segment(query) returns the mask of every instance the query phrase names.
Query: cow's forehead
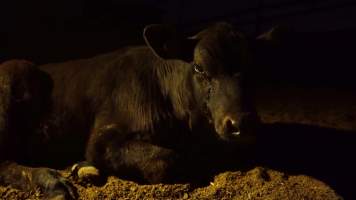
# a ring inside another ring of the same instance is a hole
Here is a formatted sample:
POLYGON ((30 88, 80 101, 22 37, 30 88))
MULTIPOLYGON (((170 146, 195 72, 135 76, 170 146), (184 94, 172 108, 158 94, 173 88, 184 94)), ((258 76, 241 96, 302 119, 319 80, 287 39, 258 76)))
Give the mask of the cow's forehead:
POLYGON ((211 32, 210 34, 206 34, 201 38, 196 47, 194 53, 194 62, 204 67, 204 68, 212 73, 217 73, 221 71, 238 71, 240 66, 244 63, 244 59, 246 58, 247 45, 245 39, 239 35, 234 34, 230 32, 211 32))

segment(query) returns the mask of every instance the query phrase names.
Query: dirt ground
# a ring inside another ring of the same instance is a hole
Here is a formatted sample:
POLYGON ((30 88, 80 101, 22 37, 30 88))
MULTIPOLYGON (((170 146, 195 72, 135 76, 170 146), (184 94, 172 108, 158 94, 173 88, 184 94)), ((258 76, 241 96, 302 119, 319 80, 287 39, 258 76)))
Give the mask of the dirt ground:
MULTIPOLYGON (((74 182, 72 183, 78 189, 79 199, 230 199, 243 200, 254 199, 275 200, 280 199, 303 200, 326 200, 343 199, 338 191, 328 185, 335 185, 339 188, 343 189, 342 176, 337 183, 333 183, 332 176, 338 177, 338 170, 342 170, 342 166, 338 167, 336 171, 331 167, 326 166, 324 170, 329 169, 334 171, 333 175, 322 180, 332 180, 326 182, 320 181, 321 176, 311 174, 305 175, 303 172, 293 173, 277 169, 270 169, 266 167, 253 166, 249 170, 243 171, 228 171, 215 175, 211 182, 201 187, 195 188, 189 184, 179 184, 167 185, 163 184, 151 185, 143 185, 113 177, 108 177, 106 184, 100 187, 79 185, 74 182)), ((258 91, 257 102, 257 107, 263 122, 267 124, 280 123, 296 123, 304 125, 310 125, 325 128, 330 128, 342 131, 356 131, 356 95, 350 90, 339 90, 327 88, 320 89, 286 88, 262 89, 258 91)), ((0 187, 0 199, 40 199, 44 196, 37 190, 29 192, 24 192, 14 189, 6 187, 0 187)), ((333 162, 333 157, 327 155, 328 162, 333 162)), ((350 176, 354 175, 353 171, 347 172, 343 174, 352 173, 350 176)))
MULTIPOLYGON (((207 186, 193 189, 189 184, 182 184, 166 185, 162 184, 152 185, 139 185, 133 182, 124 180, 114 177, 109 177, 107 182, 103 187, 90 186, 85 187, 81 185, 74 184, 78 191, 79 195, 79 199, 87 200, 102 199, 191 199, 233 199, 237 200, 258 199, 264 200, 281 199, 302 200, 306 199, 319 200, 331 200, 342 199, 326 184, 311 177, 302 175, 294 176, 289 176, 284 173, 259 167, 257 167, 245 173, 239 171, 235 172, 225 172, 215 176, 214 180, 207 186)), ((42 194, 38 191, 24 192, 14 189, 1 187, 0 190, 0 199, 39 199, 43 198, 42 194)))

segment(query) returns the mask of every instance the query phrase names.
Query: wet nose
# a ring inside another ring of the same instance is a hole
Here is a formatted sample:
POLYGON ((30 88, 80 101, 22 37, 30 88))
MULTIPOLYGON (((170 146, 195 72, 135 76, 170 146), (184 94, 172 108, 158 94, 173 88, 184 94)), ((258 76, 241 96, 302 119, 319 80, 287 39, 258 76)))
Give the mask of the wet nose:
POLYGON ((260 121, 257 115, 252 113, 245 113, 241 115, 240 116, 240 117, 235 119, 230 117, 226 117, 224 120, 225 134, 231 135, 234 136, 238 136, 242 133, 243 135, 243 132, 249 132, 249 130, 254 128, 258 125, 260 121))
POLYGON ((229 117, 226 117, 224 121, 225 132, 226 134, 230 134, 236 136, 240 135, 239 123, 235 120, 229 117))

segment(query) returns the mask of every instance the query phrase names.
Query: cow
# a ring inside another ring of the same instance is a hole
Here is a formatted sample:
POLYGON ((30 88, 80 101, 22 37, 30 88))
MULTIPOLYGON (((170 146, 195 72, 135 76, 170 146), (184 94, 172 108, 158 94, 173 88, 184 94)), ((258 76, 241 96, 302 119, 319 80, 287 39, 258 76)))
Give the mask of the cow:
POLYGON ((0 66, 0 145, 1 152, 8 151, 7 153, 0 153, 0 160, 10 159, 12 157, 21 157, 23 152, 18 152, 16 146, 23 145, 24 139, 26 139, 27 135, 20 135, 36 127, 32 126, 39 123, 41 115, 38 115, 45 112, 46 104, 50 102, 50 96, 53 84, 50 77, 44 72, 38 69, 32 62, 25 60, 12 60, 4 62, 0 66), (15 132, 18 135, 14 135, 15 132))
POLYGON ((99 176, 103 174, 112 174, 127 178, 133 177, 149 183, 159 183, 168 181, 176 176, 178 163, 185 156, 198 152, 204 147, 208 147, 216 141, 237 145, 253 140, 254 136, 253 132, 259 121, 245 83, 244 70, 249 64, 248 60, 249 56, 247 39, 231 25, 223 21, 209 26, 193 36, 187 37, 181 36, 172 26, 155 24, 146 26, 143 32, 145 45, 124 47, 114 52, 87 59, 35 66, 23 63, 24 67, 33 71, 19 70, 26 78, 28 74, 42 78, 27 80, 18 80, 1 71, 0 77, 5 77, 15 84, 22 83, 38 90, 21 89, 19 94, 0 94, 6 97, 15 96, 14 101, 24 104, 12 117, 8 117, 9 110, 1 110, 1 120, 12 119, 12 123, 2 122, 10 127, 1 126, 0 132, 2 139, 7 135, 11 135, 12 142, 1 142, 2 153, 11 143, 11 151, 20 152, 20 155, 8 156, 1 155, 0 183, 23 189, 38 187, 42 188, 48 198, 68 199, 75 198, 75 192, 66 179, 51 167, 77 162, 72 169, 73 176, 83 179, 99 176), (21 141, 21 144, 12 145, 14 141, 21 141))

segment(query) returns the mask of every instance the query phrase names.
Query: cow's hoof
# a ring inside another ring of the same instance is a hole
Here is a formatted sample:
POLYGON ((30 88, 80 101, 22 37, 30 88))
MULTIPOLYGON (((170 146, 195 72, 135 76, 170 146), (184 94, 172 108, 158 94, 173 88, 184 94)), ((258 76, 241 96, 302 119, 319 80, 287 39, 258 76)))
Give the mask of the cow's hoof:
POLYGON ((87 162, 83 162, 75 164, 74 164, 71 170, 72 175, 81 183, 86 183, 86 184, 90 183, 97 184, 100 182, 100 173, 98 169, 89 163, 87 162))
POLYGON ((33 174, 34 182, 34 183, 42 189, 44 193, 45 198, 43 199, 54 200, 60 199, 67 200, 76 199, 78 195, 77 195, 75 187, 63 177, 55 170, 44 168, 40 168, 35 170, 33 174))

